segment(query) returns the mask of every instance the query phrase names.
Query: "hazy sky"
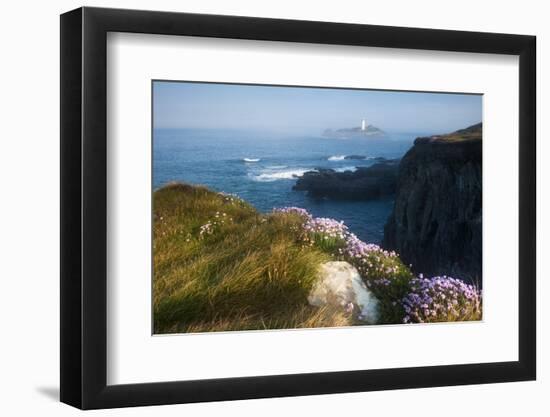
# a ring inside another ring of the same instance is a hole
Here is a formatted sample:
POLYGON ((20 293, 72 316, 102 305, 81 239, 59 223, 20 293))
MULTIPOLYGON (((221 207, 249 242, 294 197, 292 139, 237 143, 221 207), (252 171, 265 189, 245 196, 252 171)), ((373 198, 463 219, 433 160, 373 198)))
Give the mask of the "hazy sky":
POLYGON ((359 126, 364 117, 368 123, 389 131, 445 133, 482 121, 482 96, 453 94, 397 92, 383 91, 284 87, 176 82, 153 82, 154 128, 194 128, 261 129, 295 132, 319 132, 327 128, 342 128, 359 126))

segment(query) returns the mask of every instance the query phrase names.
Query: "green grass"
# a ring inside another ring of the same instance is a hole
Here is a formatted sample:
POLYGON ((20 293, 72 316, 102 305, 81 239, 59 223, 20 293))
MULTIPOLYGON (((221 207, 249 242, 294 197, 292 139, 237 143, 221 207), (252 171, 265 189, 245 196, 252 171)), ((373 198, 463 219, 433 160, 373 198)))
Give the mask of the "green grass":
POLYGON ((478 123, 467 128, 458 130, 454 132, 437 136, 437 141, 440 142, 452 143, 473 141, 477 141, 482 139, 482 124, 478 123))
POLYGON ((236 198, 215 193, 205 188, 181 184, 171 184, 154 192, 154 297, 154 333, 189 332, 339 326, 353 324, 353 318, 344 312, 310 306, 306 299, 315 281, 319 265, 331 259, 330 255, 315 246, 304 245, 302 241, 302 218, 294 214, 261 215, 250 205, 236 198), (211 224, 207 229, 200 230, 205 224, 211 224))
POLYGON ((460 142, 474 141, 481 140, 482 136, 481 133, 470 133, 466 134, 451 134, 439 136, 437 140, 441 142, 455 143, 460 142))

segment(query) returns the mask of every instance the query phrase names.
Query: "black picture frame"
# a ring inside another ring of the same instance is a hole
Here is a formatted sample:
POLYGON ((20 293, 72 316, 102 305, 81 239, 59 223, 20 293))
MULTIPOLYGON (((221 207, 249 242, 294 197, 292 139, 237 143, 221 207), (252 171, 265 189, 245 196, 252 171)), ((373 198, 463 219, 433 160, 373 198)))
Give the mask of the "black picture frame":
POLYGON ((533 380, 536 376, 536 258, 536 38, 531 36, 289 20, 83 7, 61 15, 61 358, 61 401, 82 409, 89 409, 289 396, 533 380), (519 361, 507 362, 264 376, 107 386, 107 303, 106 247, 107 243, 107 179, 106 41, 108 32, 122 32, 328 44, 517 55, 519 59, 519 304, 519 361))

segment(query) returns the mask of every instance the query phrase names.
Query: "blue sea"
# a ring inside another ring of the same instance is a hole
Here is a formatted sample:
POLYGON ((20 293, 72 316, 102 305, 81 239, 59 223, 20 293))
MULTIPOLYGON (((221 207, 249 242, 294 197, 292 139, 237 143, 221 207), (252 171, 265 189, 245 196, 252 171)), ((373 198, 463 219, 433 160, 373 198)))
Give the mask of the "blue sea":
POLYGON ((155 129, 153 133, 153 185, 155 189, 171 181, 180 181, 188 183, 205 185, 214 190, 235 194, 252 204, 261 212, 270 212, 274 207, 295 206, 306 208, 313 216, 328 217, 344 221, 351 231, 367 242, 380 243, 383 237, 383 229, 394 203, 393 199, 374 201, 337 201, 309 198, 305 192, 291 190, 297 178, 307 171, 319 168, 331 168, 339 171, 353 170, 360 166, 373 165, 375 157, 401 158, 412 145, 415 138, 427 133, 390 134, 382 139, 366 138, 342 139, 325 138, 320 135, 294 135, 247 131, 204 129, 155 129), (361 155, 368 158, 364 160, 345 160, 345 155, 361 155))

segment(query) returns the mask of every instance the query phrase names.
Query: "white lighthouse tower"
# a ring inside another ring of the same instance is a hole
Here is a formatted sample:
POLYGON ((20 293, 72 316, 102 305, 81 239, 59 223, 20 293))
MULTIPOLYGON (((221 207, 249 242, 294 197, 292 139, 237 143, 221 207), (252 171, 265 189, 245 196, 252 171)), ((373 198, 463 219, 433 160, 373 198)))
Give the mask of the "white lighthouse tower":
POLYGON ((367 127, 367 124, 365 119, 362 120, 361 129, 363 131, 365 131, 367 127))

